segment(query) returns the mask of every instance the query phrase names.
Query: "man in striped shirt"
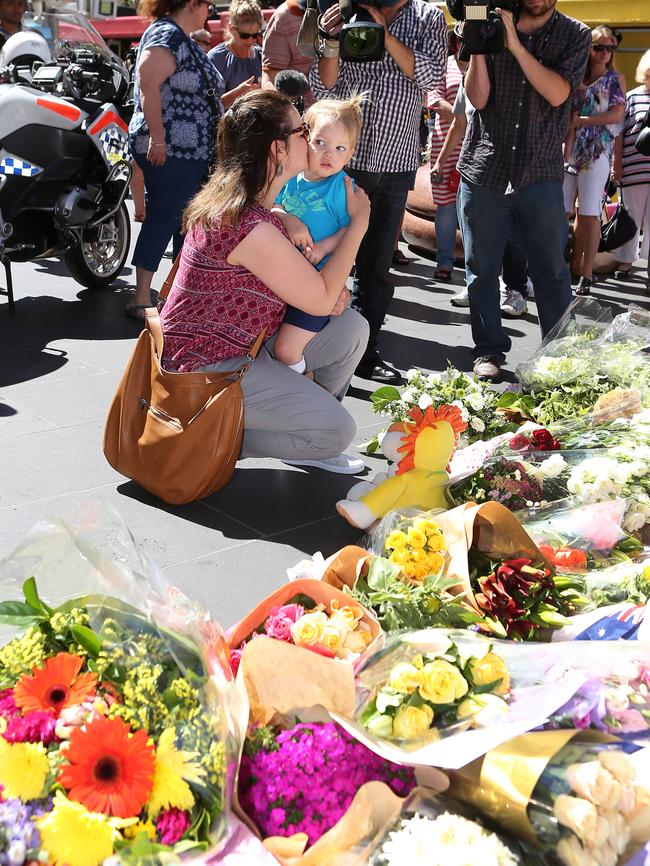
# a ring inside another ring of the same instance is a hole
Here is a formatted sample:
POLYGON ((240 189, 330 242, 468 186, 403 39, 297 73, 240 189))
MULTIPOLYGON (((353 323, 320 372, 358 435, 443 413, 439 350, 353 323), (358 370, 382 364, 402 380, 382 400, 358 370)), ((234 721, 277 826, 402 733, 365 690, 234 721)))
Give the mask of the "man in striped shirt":
POLYGON ((368 348, 357 370, 358 375, 376 381, 395 384, 401 381, 400 374, 381 359, 378 348, 378 337, 394 291, 389 275, 394 243, 402 220, 408 192, 412 187, 420 161, 419 124, 425 93, 435 87, 445 73, 447 58, 447 30, 443 12, 424 0, 383 0, 380 6, 364 6, 375 21, 385 28, 385 52, 381 60, 361 63, 339 61, 337 36, 342 24, 338 3, 330 7, 321 18, 321 29, 332 37, 323 41, 323 57, 312 67, 311 86, 315 97, 347 97, 353 92, 367 92, 368 96, 363 107, 364 119, 361 136, 348 172, 367 193, 371 201, 370 223, 356 259, 356 274, 358 282, 358 306, 371 327, 368 348))

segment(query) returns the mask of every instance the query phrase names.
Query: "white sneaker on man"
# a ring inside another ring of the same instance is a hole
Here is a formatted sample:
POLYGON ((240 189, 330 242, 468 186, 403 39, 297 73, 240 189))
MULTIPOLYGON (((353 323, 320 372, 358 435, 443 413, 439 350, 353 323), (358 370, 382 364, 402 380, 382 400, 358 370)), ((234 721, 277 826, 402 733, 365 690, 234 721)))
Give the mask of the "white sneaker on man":
POLYGON ((527 301, 520 292, 502 287, 501 292, 501 298, 500 307, 502 315, 508 318, 516 318, 525 314, 528 309, 527 301))
POLYGON ((483 356, 475 359, 473 367, 473 371, 475 375, 482 379, 496 379, 500 376, 501 370, 501 365, 497 360, 491 357, 483 356))
POLYGON ((460 307, 470 307, 468 291, 467 287, 465 287, 450 298, 450 302, 453 306, 460 307))
POLYGON ((301 466, 318 468, 325 471, 340 474, 353 475, 362 472, 365 468, 365 464, 363 460, 343 453, 331 458, 326 458, 319 460, 283 460, 283 462, 289 465, 301 466))

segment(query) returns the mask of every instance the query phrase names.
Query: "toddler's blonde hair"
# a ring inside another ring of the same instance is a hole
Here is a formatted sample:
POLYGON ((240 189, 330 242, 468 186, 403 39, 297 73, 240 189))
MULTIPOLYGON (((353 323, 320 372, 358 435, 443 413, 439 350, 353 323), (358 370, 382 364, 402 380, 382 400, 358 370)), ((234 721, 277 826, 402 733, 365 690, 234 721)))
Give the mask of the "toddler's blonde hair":
POLYGON ((358 93, 345 100, 332 98, 320 100, 311 105, 305 113, 304 118, 311 130, 317 122, 332 124, 341 123, 349 136, 352 148, 356 147, 361 131, 363 120, 361 107, 366 99, 366 93, 358 93))

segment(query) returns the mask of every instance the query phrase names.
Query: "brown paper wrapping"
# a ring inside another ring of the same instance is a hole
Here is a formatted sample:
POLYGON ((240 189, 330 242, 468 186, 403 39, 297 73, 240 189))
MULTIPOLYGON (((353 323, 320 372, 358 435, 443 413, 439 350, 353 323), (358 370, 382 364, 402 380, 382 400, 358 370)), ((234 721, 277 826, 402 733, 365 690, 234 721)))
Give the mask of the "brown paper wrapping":
POLYGON ((464 803, 470 804, 500 824, 506 832, 533 844, 537 844, 537 838, 528 819, 527 808, 536 785, 548 763, 577 734, 580 740, 596 742, 615 742, 616 738, 596 731, 565 729, 549 731, 532 732, 513 738, 460 770, 450 773, 449 795, 464 803))
POLYGON ((374 555, 367 550, 358 546, 350 545, 344 547, 326 561, 326 568, 320 580, 342 591, 344 587, 353 588, 360 574, 365 573, 374 555))
POLYGON ((468 554, 472 545, 487 556, 496 559, 508 559, 526 556, 536 563, 550 565, 511 511, 497 501, 480 504, 467 503, 434 516, 444 534, 449 558, 445 575, 458 580, 458 586, 449 588, 452 594, 464 593, 468 603, 480 612, 470 583, 468 554))
MULTIPOLYGON (((243 651, 239 670, 248 694, 250 705, 250 719, 252 723, 267 724, 278 714, 286 715, 297 709, 320 705, 345 717, 353 717, 355 708, 354 668, 350 662, 325 657, 305 648, 262 636, 247 643, 243 651)), ((371 652, 382 632, 376 618, 347 595, 332 586, 316 580, 306 579, 286 584, 271 594, 233 628, 229 636, 230 647, 236 647, 253 632, 266 617, 273 606, 283 604, 296 595, 305 594, 319 604, 329 605, 332 600, 338 600, 341 606, 354 606, 363 611, 362 621, 368 625, 372 640, 365 652, 371 652)))

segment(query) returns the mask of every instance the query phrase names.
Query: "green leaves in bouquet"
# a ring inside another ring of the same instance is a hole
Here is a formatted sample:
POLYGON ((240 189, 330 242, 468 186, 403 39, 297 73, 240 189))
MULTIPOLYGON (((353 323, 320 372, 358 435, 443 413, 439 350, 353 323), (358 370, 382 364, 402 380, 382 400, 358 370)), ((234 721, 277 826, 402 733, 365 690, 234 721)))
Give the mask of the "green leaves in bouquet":
POLYGON ((361 604, 373 610, 383 628, 388 631, 397 631, 401 629, 414 629, 438 626, 467 625, 482 622, 480 615, 461 603, 462 595, 451 596, 448 591, 459 584, 455 579, 437 575, 429 575, 420 586, 411 584, 402 579, 399 567, 383 557, 376 557, 372 560, 366 579, 360 577, 350 594, 361 604))
POLYGON ((499 396, 496 406, 497 410, 508 410, 506 414, 512 414, 517 413, 526 418, 533 419, 533 412, 535 408, 536 402, 533 396, 517 392, 504 392, 499 396))
POLYGON ((377 412, 383 412, 389 404, 400 399, 400 392, 395 386, 384 386, 375 390, 370 396, 371 403, 373 404, 373 410, 377 412))
MULTIPOLYGON (((143 831, 132 839, 117 841, 115 846, 120 858, 120 862, 129 866, 170 866, 181 862, 181 855, 191 851, 196 853, 207 850, 209 846, 209 839, 202 841, 195 841, 196 837, 184 839, 172 846, 156 843, 149 839, 146 832, 143 831)), ((193 824, 187 835, 192 835, 193 824)))
POLYGON ((35 579, 31 577, 24 582, 22 589, 25 601, 8 601, 0 602, 0 623, 26 627, 49 619, 54 611, 39 598, 35 579))

